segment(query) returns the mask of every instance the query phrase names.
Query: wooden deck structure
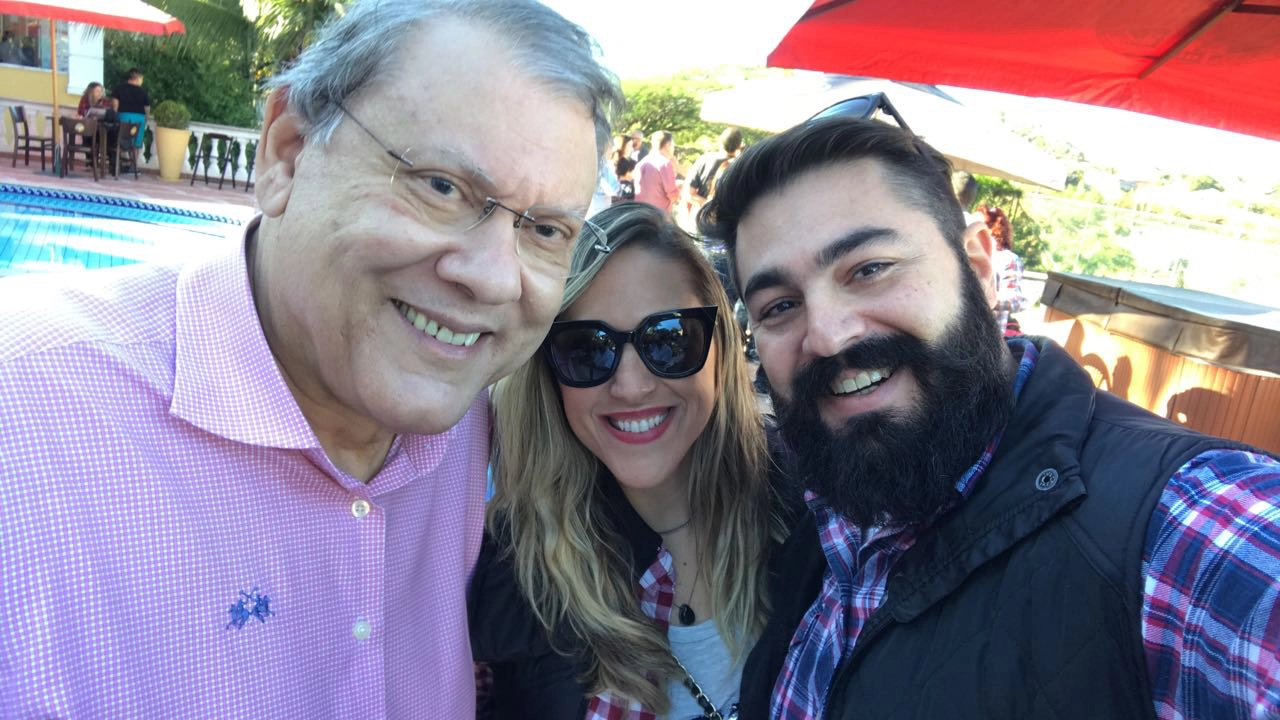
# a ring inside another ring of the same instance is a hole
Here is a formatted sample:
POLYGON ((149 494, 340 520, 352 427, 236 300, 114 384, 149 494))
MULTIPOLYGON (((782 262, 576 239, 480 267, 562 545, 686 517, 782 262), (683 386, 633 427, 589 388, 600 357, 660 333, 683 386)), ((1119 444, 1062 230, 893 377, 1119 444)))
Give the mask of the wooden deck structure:
POLYGON ((1192 291, 1051 272, 1042 298, 1045 314, 1040 331, 1065 347, 1092 376, 1096 385, 1168 419, 1204 433, 1238 440, 1280 454, 1280 310, 1192 291))

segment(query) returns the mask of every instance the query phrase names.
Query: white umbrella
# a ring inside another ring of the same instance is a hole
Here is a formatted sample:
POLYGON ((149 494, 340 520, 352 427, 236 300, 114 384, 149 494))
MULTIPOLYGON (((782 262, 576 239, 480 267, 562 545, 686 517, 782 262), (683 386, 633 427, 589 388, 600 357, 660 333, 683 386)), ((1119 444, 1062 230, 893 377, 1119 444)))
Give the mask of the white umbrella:
POLYGON ((1057 190, 1064 189, 1067 171, 1063 164, 1006 129, 995 119, 960 103, 933 86, 897 83, 893 81, 811 73, 799 73, 785 76, 748 80, 731 89, 709 93, 704 97, 701 118, 707 121, 780 132, 802 122, 818 112, 842 100, 874 93, 883 93, 914 132, 949 158, 957 169, 1029 183, 1057 190))

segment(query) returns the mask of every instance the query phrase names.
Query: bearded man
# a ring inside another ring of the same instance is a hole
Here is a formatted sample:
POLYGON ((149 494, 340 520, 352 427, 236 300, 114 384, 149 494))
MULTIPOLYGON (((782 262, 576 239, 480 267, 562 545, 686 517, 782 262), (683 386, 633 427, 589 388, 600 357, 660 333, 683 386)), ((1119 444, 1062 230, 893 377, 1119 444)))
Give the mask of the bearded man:
POLYGON ((701 230, 727 246, 781 423, 812 513, 790 538, 763 646, 744 670, 743 688, 757 688, 742 707, 768 707, 772 718, 1252 718, 1280 716, 1280 461, 1236 443, 1191 432, 1094 388, 1087 374, 1060 348, 1044 338, 1001 338, 993 316, 993 240, 982 224, 965 225, 945 157, 907 131, 874 121, 830 118, 805 124, 751 148, 726 172, 700 218, 701 230))

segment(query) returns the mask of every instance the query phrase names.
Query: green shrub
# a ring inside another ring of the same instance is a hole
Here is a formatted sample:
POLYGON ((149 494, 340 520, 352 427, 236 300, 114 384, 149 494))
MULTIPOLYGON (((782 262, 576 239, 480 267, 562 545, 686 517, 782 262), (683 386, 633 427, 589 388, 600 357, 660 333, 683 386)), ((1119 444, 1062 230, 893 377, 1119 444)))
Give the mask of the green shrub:
MULTIPOLYGON (((249 59, 246 52, 234 38, 215 37, 216 45, 206 51, 203 47, 185 48, 177 46, 179 36, 159 38, 106 29, 104 36, 104 81, 109 91, 124 81, 127 70, 133 66, 142 69, 145 75, 144 88, 154 100, 171 99, 184 103, 194 119, 203 122, 250 128, 258 126, 256 96, 249 59)), ((189 33, 195 31, 188 22, 189 33)))
POLYGON ((184 104, 175 100, 166 100, 159 103, 152 112, 157 126, 162 127, 183 130, 188 129, 191 118, 191 113, 184 104))

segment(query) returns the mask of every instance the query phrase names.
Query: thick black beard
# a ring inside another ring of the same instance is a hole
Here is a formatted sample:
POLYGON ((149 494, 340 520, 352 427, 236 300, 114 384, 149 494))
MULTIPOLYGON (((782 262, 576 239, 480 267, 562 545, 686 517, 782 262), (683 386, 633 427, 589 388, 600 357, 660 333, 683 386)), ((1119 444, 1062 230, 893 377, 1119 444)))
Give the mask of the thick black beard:
POLYGON ((817 359, 797 371, 789 401, 770 389, 785 441, 794 452, 796 478, 846 518, 864 527, 890 522, 916 523, 928 521, 959 498, 955 486, 962 473, 974 464, 1013 412, 1011 359, 975 276, 964 267, 960 313, 937 342, 928 344, 916 337, 900 333, 871 337, 845 349, 837 356, 817 359), (917 404, 908 410, 875 411, 852 418, 836 431, 829 429, 818 413, 818 399, 829 395, 831 382, 846 368, 889 368, 895 372, 910 369, 920 390, 917 404))

